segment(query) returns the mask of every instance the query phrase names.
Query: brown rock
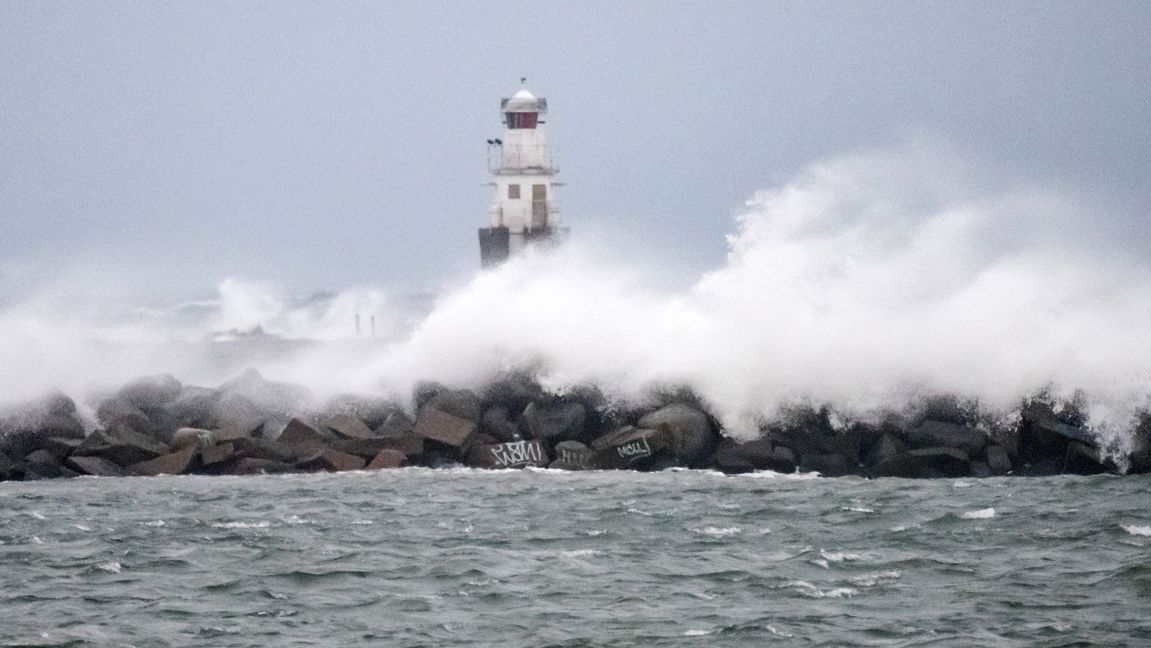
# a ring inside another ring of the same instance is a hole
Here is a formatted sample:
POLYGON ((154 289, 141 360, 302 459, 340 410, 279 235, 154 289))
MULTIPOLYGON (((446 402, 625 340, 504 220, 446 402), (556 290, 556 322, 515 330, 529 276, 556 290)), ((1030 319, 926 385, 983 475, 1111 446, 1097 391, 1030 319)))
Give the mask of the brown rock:
POLYGON ((392 449, 384 449, 379 452, 365 468, 369 470, 398 468, 406 464, 407 458, 402 452, 392 449))
POLYGON ((349 414, 339 414, 324 421, 323 425, 332 430, 338 435, 347 439, 366 439, 375 436, 372 432, 363 422, 360 418, 349 414))
POLYGON ((481 414, 481 401, 473 391, 466 389, 456 390, 442 389, 430 397, 420 406, 420 410, 431 408, 478 424, 481 414))
POLYGON ((296 467, 306 470, 325 470, 334 472, 364 469, 366 462, 363 458, 328 448, 320 451, 296 463, 296 467))
POLYGON ((66 460, 66 464, 73 469, 83 474, 95 476, 111 477, 128 476, 135 474, 131 471, 121 467, 99 456, 71 456, 66 460))
POLYGON ((201 462, 203 466, 207 468, 214 467, 231 459, 237 455, 234 443, 224 443, 210 446, 201 449, 201 462))
POLYGON ((129 428, 119 426, 108 430, 98 430, 89 435, 73 453, 82 456, 101 456, 121 466, 127 466, 156 458, 170 452, 169 446, 129 428))
POLYGON ((181 450, 146 461, 131 465, 130 469, 134 472, 141 475, 156 475, 165 474, 176 475, 183 474, 189 470, 198 452, 197 447, 189 447, 181 450))
POLYGON ((400 411, 394 411, 387 416, 382 424, 374 430, 377 436, 394 436, 412 433, 414 428, 414 422, 407 415, 400 411))
POLYGON ((366 459, 371 459, 384 450, 393 450, 410 457, 422 455, 424 438, 411 434, 402 436, 392 437, 374 437, 367 439, 345 439, 335 441, 329 446, 333 449, 343 452, 356 455, 366 459))
POLYGON ((218 435, 223 432, 227 440, 247 436, 252 436, 254 432, 262 427, 267 417, 265 413, 261 412, 251 401, 241 395, 230 394, 223 397, 215 408, 217 419, 217 439, 222 438, 218 435))
POLYGON ((242 437, 231 442, 237 454, 243 458, 261 459, 283 463, 289 463, 297 457, 293 449, 278 442, 260 438, 242 437))
POLYGON ((412 432, 382 437, 395 445, 389 446, 404 453, 410 459, 419 457, 424 453, 425 447, 425 442, 424 438, 412 432))
POLYGON ((333 439, 331 435, 312 426, 298 418, 292 418, 276 440, 282 444, 293 445, 305 445, 319 447, 327 446, 333 439))
POLYGON ((466 445, 477 428, 476 422, 455 416, 431 407, 425 407, 421 412, 416 422, 414 430, 419 436, 458 448, 466 445))

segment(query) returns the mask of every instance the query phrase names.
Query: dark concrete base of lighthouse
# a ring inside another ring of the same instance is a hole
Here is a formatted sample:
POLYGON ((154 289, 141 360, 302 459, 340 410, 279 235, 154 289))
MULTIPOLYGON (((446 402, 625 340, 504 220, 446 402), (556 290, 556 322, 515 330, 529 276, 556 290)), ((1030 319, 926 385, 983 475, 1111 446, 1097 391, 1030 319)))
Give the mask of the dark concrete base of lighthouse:
POLYGON ((501 263, 507 259, 509 255, 510 233, 508 227, 479 228, 479 235, 481 254, 481 265, 485 268, 492 267, 501 263))
MULTIPOLYGON (((483 268, 493 267, 507 260, 511 253, 511 235, 508 227, 491 227, 478 229, 481 253, 481 264, 483 268)), ((568 232, 568 228, 554 227, 539 227, 522 232, 523 245, 544 245, 553 244, 563 240, 568 232)))

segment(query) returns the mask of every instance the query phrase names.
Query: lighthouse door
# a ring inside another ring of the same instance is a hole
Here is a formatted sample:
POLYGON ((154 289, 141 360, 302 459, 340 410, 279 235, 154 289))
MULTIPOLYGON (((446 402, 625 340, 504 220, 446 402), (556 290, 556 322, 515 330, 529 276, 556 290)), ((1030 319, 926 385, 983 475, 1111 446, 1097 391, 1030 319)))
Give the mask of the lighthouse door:
POLYGON ((534 184, 532 187, 532 229, 547 227, 547 187, 543 184, 534 184))

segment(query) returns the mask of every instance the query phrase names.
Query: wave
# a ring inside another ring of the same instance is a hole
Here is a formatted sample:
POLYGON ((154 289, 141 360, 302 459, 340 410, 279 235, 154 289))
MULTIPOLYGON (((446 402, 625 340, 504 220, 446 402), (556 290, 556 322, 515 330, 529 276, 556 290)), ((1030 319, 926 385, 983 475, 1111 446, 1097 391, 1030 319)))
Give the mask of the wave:
POLYGON ((218 383, 241 362, 257 363, 268 377, 302 383, 323 395, 349 391, 394 394, 406 399, 420 379, 474 387, 509 369, 529 369, 554 392, 592 383, 621 400, 643 400, 657 386, 687 385, 707 403, 731 436, 755 437, 762 422, 799 403, 829 403, 843 420, 878 415, 928 394, 956 394, 1004 416, 1038 389, 1069 397, 1082 389, 1089 421, 1096 430, 1119 439, 1148 404, 1151 393, 1150 287, 1145 260, 1122 254, 1119 236, 1107 234, 1107 214, 1050 188, 1002 187, 979 179, 960 162, 922 147, 909 148, 847 155, 814 164, 782 186, 757 192, 737 215, 726 264, 702 275, 688 290, 660 290, 644 284, 641 271, 577 238, 558 250, 526 254, 417 306, 382 291, 366 288, 293 301, 268 283, 221 280, 215 298, 159 310, 85 300, 75 288, 61 288, 7 307, 0 314, 0 365, 24 368, 0 380, 0 388, 9 397, 56 387, 78 390, 147 373, 171 372, 188 382, 218 383), (378 324, 374 339, 364 333, 372 316, 378 324), (360 315, 361 338, 352 331, 354 316, 360 315))

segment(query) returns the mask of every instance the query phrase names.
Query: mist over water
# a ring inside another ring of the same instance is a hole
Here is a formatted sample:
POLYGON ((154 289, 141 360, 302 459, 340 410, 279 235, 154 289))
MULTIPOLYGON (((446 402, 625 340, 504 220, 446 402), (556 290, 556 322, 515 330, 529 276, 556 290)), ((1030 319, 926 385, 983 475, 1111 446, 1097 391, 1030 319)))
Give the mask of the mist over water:
POLYGON ((170 373, 187 382, 216 385, 248 360, 272 378, 303 383, 321 395, 348 391, 407 395, 419 379, 473 387, 507 369, 530 367, 554 390, 591 382, 618 398, 640 399, 655 385, 688 385, 703 397, 733 436, 754 436, 759 421, 797 403, 830 404, 843 415, 859 417, 902 406, 919 396, 946 392, 977 400, 987 411, 1007 413, 1037 389, 1086 392, 1092 426, 1124 430, 1151 395, 1151 287, 1144 263, 1119 251, 1128 247, 1107 233, 1104 215, 1050 188, 994 187, 952 157, 912 147, 894 151, 850 155, 816 164, 783 185, 757 192, 737 215, 727 262, 681 291, 652 288, 643 270, 581 238, 577 221, 571 243, 558 250, 528 254, 443 293, 430 305, 369 288, 294 300, 265 284, 222 279, 217 298, 168 308, 139 308, 114 300, 87 298, 63 287, 0 309, 0 400, 22 399, 56 386, 82 398, 84 390, 113 386, 141 374, 170 373), (316 343, 269 347, 259 354, 228 359, 229 345, 257 327, 266 334, 316 343), (361 314, 361 338, 355 338, 355 314, 361 314), (376 337, 368 336, 371 316, 376 317, 376 337))

